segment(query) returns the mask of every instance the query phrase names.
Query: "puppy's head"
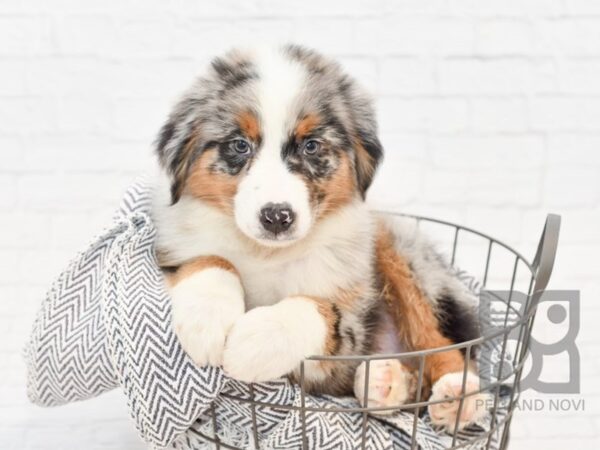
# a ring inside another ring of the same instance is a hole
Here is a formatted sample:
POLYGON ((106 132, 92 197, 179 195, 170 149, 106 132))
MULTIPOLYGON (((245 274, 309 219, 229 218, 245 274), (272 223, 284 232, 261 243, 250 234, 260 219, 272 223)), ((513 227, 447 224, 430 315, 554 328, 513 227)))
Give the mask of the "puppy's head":
POLYGON ((213 61, 208 73, 197 81, 174 108, 158 139, 157 150, 161 164, 171 177, 171 191, 173 204, 183 196, 192 196, 220 210, 231 217, 242 232, 255 241, 266 246, 286 246, 305 237, 319 220, 352 202, 363 200, 382 154, 382 149, 376 134, 376 124, 371 102, 336 64, 314 52, 295 46, 289 46, 279 50, 242 52, 235 51, 213 61))

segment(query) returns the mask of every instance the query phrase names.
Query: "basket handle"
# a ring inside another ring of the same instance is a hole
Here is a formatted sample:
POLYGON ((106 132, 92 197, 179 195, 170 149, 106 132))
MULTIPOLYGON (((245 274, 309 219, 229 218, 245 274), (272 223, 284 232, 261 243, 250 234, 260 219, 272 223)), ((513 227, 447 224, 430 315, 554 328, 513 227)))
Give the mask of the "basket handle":
POLYGON ((561 222, 561 216, 556 214, 548 214, 546 220, 544 227, 532 265, 535 275, 535 281, 532 293, 532 299, 531 306, 534 307, 538 304, 539 298, 547 286, 553 269, 557 248, 561 222))

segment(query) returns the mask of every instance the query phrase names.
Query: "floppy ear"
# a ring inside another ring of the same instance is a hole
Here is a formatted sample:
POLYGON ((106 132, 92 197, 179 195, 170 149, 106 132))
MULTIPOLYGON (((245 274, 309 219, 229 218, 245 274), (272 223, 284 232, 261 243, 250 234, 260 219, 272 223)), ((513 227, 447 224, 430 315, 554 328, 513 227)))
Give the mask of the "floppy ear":
POLYGON ((364 200, 367 191, 371 184, 377 168, 383 156, 383 148, 378 138, 374 132, 369 132, 359 131, 355 141, 355 161, 357 176, 358 187, 364 200))
POLYGON ((190 125, 181 127, 177 125, 178 119, 172 116, 161 129, 159 136, 157 140, 156 149, 160 164, 170 177, 171 181, 171 196, 172 204, 175 204, 181 197, 192 160, 194 151, 198 143, 198 133, 190 125))

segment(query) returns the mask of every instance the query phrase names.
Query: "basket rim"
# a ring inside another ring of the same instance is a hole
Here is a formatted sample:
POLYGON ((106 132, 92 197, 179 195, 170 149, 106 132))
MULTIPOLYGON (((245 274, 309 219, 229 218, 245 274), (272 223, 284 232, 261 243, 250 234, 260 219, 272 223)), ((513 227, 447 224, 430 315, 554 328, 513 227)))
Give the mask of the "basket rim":
POLYGON ((425 221, 453 227, 456 229, 465 231, 479 236, 488 240, 495 244, 500 246, 513 253, 520 260, 525 264, 535 278, 535 268, 531 262, 517 250, 505 243, 487 234, 469 227, 452 222, 427 216, 415 215, 417 214, 404 213, 391 210, 381 209, 383 210, 375 210, 375 212, 383 214, 414 219, 418 222, 421 221, 425 221))

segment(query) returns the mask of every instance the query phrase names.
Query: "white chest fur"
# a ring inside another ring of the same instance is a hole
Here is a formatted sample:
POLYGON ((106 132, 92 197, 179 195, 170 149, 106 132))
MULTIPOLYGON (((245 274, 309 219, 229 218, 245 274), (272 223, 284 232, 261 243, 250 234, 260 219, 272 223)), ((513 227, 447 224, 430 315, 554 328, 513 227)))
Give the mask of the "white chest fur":
POLYGON ((227 259, 239 270, 246 295, 247 308, 273 304, 290 295, 306 295, 326 298, 345 288, 349 288, 357 283, 371 278, 371 266, 373 247, 373 217, 363 202, 352 203, 318 222, 308 237, 290 247, 282 249, 266 249, 248 241, 237 229, 231 218, 193 198, 183 197, 177 204, 170 206, 167 198, 157 193, 153 207, 153 216, 157 229, 157 249, 166 256, 163 263, 175 265, 202 255, 216 255, 227 259))

